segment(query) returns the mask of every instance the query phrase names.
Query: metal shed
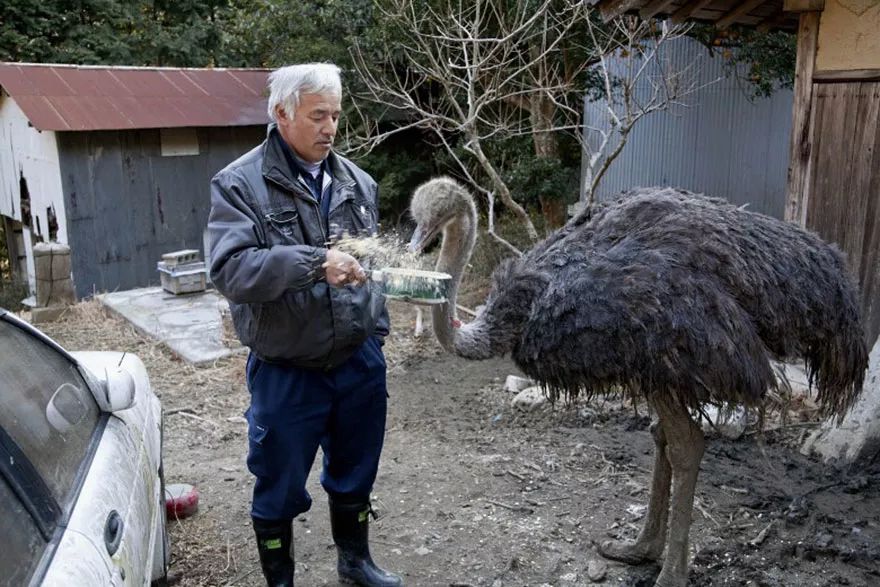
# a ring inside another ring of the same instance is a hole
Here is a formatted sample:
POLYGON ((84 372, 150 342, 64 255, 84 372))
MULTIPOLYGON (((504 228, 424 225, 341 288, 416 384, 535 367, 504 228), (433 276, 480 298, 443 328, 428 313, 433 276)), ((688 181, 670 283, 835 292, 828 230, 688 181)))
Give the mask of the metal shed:
MULTIPOLYGON (((686 105, 672 105, 668 111, 656 112, 644 118, 633 130, 626 145, 607 171, 596 191, 596 198, 606 200, 633 186, 671 185, 724 198, 737 205, 748 205, 749 209, 781 218, 784 214, 793 92, 782 88, 769 97, 753 97, 742 81, 732 74, 721 56, 712 56, 702 44, 690 38, 679 38, 663 47, 661 58, 679 72, 692 67, 694 83, 699 89, 685 99, 686 105)), ((607 122, 604 102, 593 102, 586 98, 584 119, 587 126, 599 126, 607 122)), ((652 90, 646 81, 635 89, 644 93, 647 101, 652 90)))
POLYGON ((111 67, 0 63, 0 216, 5 225, 12 265, 34 288, 33 244, 42 241, 56 241, 70 246, 73 276, 79 298, 98 292, 137 287, 159 282, 155 264, 164 252, 186 248, 201 249, 209 207, 209 180, 218 170, 262 140, 267 122, 265 87, 269 70, 111 67))

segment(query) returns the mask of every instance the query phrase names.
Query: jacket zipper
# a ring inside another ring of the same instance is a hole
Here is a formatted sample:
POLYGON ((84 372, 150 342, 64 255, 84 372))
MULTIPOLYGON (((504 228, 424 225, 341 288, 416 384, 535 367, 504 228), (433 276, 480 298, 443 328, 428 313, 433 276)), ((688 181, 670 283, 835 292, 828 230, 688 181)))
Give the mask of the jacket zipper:
MULTIPOLYGON (((329 243, 329 232, 324 223, 321 212, 320 205, 313 197, 306 198, 295 190, 289 190, 296 197, 305 199, 316 209, 323 238, 325 243, 329 243)), ((330 306, 331 320, 336 320, 333 316, 333 310, 332 295, 328 288, 327 294, 330 299, 330 306)), ((329 371, 332 367, 332 363, 328 361, 325 365, 324 370, 329 371)), ((332 356, 332 354, 335 349, 335 335, 334 338, 334 343, 328 356, 332 356)), ((273 182, 284 189, 288 189, 277 182, 273 182)), ((329 225, 329 217, 330 211, 328 208, 328 217, 327 222, 329 225)), ((344 187, 349 184, 343 184, 339 187, 344 187)))
MULTIPOLYGON (((313 197, 306 198, 315 209, 317 214, 319 226, 320 226, 323 238, 325 244, 329 244, 329 232, 326 226, 322 215, 320 203, 313 197)), ((324 371, 327 372, 331 370, 333 364, 328 360, 335 350, 336 337, 335 334, 335 324, 332 328, 334 334, 330 352, 328 353, 324 368, 324 371)), ((329 310, 331 317, 331 322, 335 323, 335 318, 333 308, 332 293, 328 286, 327 293, 329 304, 329 310)), ((303 196, 294 192, 294 196, 303 198, 303 196)), ((328 215, 327 224, 329 224, 329 210, 328 215)), ((329 193, 326 197, 330 197, 329 193)))
MULTIPOLYGON (((306 198, 312 206, 316 209, 317 215, 323 238, 325 245, 329 240, 329 234, 324 222, 321 211, 320 204, 313 196, 308 197, 310 198, 306 198)), ((295 192, 293 194, 297 197, 303 198, 304 196, 295 192)), ((329 213, 328 215, 328 224, 329 222, 329 213)), ((301 183, 299 179, 296 180, 301 183)))

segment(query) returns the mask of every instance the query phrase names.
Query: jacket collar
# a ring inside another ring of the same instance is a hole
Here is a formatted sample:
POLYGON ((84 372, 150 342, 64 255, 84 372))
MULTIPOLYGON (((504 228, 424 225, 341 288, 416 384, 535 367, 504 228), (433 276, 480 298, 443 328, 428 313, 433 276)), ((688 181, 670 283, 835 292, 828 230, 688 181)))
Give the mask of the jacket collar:
MULTIPOLYGON (((283 139, 280 134, 275 123, 270 123, 267 130, 267 136, 263 148, 262 174, 266 179, 275 183, 286 190, 302 197, 312 198, 291 169, 284 151, 283 139)), ((335 152, 331 151, 327 159, 327 168, 332 177, 330 211, 339 206, 342 202, 354 198, 354 189, 355 181, 347 167, 335 152)))

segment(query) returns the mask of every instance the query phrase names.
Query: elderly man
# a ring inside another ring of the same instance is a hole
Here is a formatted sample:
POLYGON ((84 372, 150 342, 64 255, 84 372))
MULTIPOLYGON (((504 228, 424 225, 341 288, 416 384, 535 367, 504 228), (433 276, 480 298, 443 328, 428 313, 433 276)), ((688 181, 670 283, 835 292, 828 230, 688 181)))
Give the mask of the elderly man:
POLYGON ((386 420, 386 366, 381 347, 390 327, 382 296, 372 290, 357 259, 327 246, 340 234, 374 234, 378 228, 377 185, 369 175, 331 149, 340 114, 341 86, 338 67, 324 63, 283 67, 270 74, 269 114, 272 119, 265 142, 224 168, 213 178, 208 228, 211 247, 211 277, 217 289, 228 298, 236 333, 250 351, 245 374, 252 399, 245 414, 249 428, 248 469, 256 476, 251 512, 262 570, 270 586, 293 585, 292 519, 312 506, 305 484, 319 445, 324 454, 321 482, 328 495, 333 539, 337 546, 339 580, 364 586, 401 586, 400 578, 375 566, 367 542, 371 490, 377 474, 386 420))

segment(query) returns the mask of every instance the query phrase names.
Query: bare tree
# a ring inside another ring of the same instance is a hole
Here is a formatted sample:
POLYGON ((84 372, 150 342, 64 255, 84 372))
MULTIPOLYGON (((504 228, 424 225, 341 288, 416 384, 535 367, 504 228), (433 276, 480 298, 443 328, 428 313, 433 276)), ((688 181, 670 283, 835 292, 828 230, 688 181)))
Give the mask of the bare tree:
POLYGON ((622 151, 635 125, 647 115, 678 105, 685 105, 683 99, 702 87, 695 82, 695 62, 682 69, 676 69, 664 53, 670 42, 686 35, 690 27, 632 17, 623 17, 611 20, 605 28, 596 27, 591 20, 587 20, 587 31, 599 57, 594 69, 601 77, 602 87, 599 99, 594 100, 587 109, 590 114, 584 122, 584 170, 581 201, 588 205, 594 201, 596 189, 611 164, 622 151))
MULTIPOLYGON (((656 73, 657 46, 681 34, 683 30, 638 23, 629 18, 604 25, 582 0, 442 0, 421 3, 410 0, 385 0, 377 5, 395 38, 382 49, 387 53, 380 57, 353 47, 354 64, 366 90, 356 98, 386 107, 386 116, 404 121, 391 130, 380 130, 376 121, 363 116, 366 133, 355 138, 356 145, 368 150, 392 135, 413 128, 427 129, 454 161, 464 179, 487 198, 489 206, 488 233, 516 253, 517 249, 494 232, 494 208, 496 197, 520 219, 530 238, 536 241, 538 233, 524 206, 514 199, 498 164, 486 151, 487 141, 527 135, 532 137, 537 157, 559 158, 559 133, 569 133, 585 145, 582 117, 586 74, 592 66, 602 69, 597 77, 609 102, 623 100, 623 108, 608 107, 615 117, 614 127, 606 131, 600 147, 616 157, 635 122, 644 115, 678 99, 684 86, 676 76, 659 81, 665 90, 643 104, 632 90, 641 78, 656 73), (608 60, 626 48, 641 60, 628 75, 619 76, 608 60), (484 186, 474 175, 478 168, 489 181, 484 186), (641 46, 651 39, 653 50, 641 46)), ((592 175, 591 188, 604 172, 594 149, 587 159, 600 168, 592 175)))

